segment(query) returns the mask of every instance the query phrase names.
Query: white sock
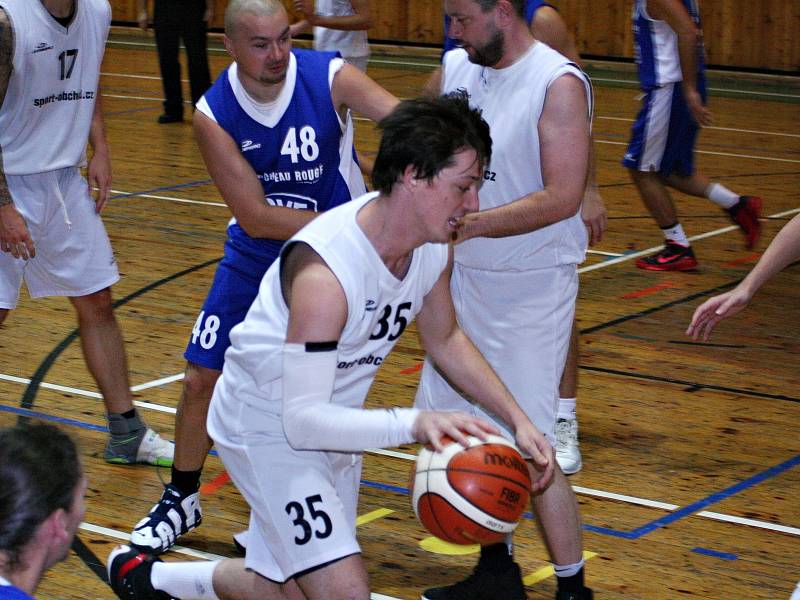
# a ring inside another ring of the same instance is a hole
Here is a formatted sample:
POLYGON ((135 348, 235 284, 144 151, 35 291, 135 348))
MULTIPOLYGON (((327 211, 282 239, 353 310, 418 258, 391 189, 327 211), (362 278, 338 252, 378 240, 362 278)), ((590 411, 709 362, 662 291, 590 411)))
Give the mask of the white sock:
POLYGON ((151 572, 151 584, 158 590, 164 591, 171 596, 187 600, 220 600, 214 591, 212 582, 214 570, 220 561, 198 561, 194 562, 157 562, 153 564, 151 572))
POLYGON ((570 577, 578 573, 584 565, 585 561, 586 560, 582 559, 577 563, 568 565, 553 565, 554 570, 557 577, 570 577))
POLYGON ((690 244, 686 235, 680 223, 676 223, 674 226, 666 228, 661 228, 666 240, 675 242, 687 248, 690 244))
POLYGON ((740 196, 718 183, 712 183, 705 189, 705 196, 724 209, 728 209, 738 203, 740 196))
POLYGON ((557 415, 557 419, 565 419, 569 420, 576 419, 576 403, 577 399, 573 397, 574 398, 559 398, 557 415))

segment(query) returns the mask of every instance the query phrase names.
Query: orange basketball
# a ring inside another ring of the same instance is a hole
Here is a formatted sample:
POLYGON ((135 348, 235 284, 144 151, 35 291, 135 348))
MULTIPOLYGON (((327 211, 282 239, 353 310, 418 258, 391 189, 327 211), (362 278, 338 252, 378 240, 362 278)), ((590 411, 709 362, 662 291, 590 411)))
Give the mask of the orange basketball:
POLYGON ((417 517, 432 534, 448 542, 459 544, 488 544, 502 541, 516 526, 528 503, 531 485, 527 464, 514 444, 500 436, 490 435, 485 441, 469 436, 469 447, 465 448, 454 442, 447 444, 442 452, 436 452, 427 446, 420 450, 413 474, 412 504, 417 517))

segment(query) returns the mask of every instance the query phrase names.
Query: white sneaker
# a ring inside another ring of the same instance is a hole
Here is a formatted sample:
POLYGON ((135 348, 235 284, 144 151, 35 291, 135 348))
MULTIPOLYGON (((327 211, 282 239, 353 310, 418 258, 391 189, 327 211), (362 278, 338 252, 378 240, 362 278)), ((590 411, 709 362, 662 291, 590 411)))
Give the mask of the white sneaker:
POLYGON ((556 425, 556 459, 563 473, 568 475, 576 473, 582 468, 582 459, 579 447, 578 434, 578 423, 576 418, 570 419, 558 418, 556 425))
POLYGON ((800 582, 798 582, 797 586, 794 591, 791 597, 790 596, 790 600, 800 600, 800 582))
POLYGON ((138 463, 143 463, 158 466, 167 467, 171 467, 173 463, 174 453, 174 444, 164 439, 152 429, 148 428, 137 450, 136 458, 138 463))

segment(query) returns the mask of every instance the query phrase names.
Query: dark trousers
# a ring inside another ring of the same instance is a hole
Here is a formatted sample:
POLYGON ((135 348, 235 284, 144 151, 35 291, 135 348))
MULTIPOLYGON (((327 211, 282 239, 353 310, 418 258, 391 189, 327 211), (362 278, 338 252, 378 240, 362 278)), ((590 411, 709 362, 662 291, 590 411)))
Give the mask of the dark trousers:
POLYGON ((179 55, 179 46, 181 38, 186 48, 192 104, 193 106, 211 85, 206 42, 206 24, 203 20, 205 8, 205 0, 155 0, 153 23, 164 92, 164 111, 167 115, 179 117, 183 115, 183 99, 179 55))

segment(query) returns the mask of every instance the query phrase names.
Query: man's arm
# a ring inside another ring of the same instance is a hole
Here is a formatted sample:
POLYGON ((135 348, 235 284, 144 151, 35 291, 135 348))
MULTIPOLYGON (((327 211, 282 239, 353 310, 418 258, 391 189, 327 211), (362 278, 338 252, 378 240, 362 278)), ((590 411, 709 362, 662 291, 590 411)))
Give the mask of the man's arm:
MULTIPOLYGON (((540 40, 572 61, 580 66, 580 57, 574 39, 558 11, 549 6, 543 6, 535 12, 531 30, 535 38, 540 40)), ((597 186, 596 173, 595 152, 592 144, 590 148, 589 166, 587 179, 581 209, 581 216, 584 223, 587 228, 590 246, 600 242, 607 224, 607 216, 605 207, 597 186)))
POLYGON ((196 139, 207 169, 223 198, 239 224, 249 236, 256 238, 267 238, 279 240, 286 240, 314 218, 315 212, 268 205, 265 201, 263 189, 252 167, 244 158, 235 142, 218 124, 198 110, 195 112, 193 122, 196 139))
POLYGON ((478 237, 503 237, 521 234, 536 230, 574 215, 580 207, 586 182, 589 151, 589 137, 588 106, 583 82, 575 77, 566 75, 558 78, 550 85, 538 125, 540 144, 541 166, 544 184, 543 190, 527 195, 505 205, 469 214, 462 219, 458 232, 458 241, 478 237))
POLYGON ((343 16, 336 16, 320 15, 316 13, 314 0, 294 0, 294 9, 305 14, 305 21, 311 26, 325 27, 330 29, 345 30, 351 31, 356 30, 368 30, 372 25, 368 0, 352 0, 351 4, 353 11, 353 15, 343 16))
POLYGON ((755 267, 733 290, 709 299, 697 308, 686 333, 696 340, 702 338, 705 342, 718 322, 736 314, 746 308, 754 295, 764 283, 795 260, 800 259, 800 215, 796 215, 791 221, 784 226, 771 243, 755 267))
MULTIPOLYGON (((27 259, 35 256, 35 247, 25 222, 23 218, 14 205, 8 188, 3 161, 2 148, 0 148, 0 251, 9 252, 16 258, 22 258, 27 259)), ((0 105, 4 101, 12 71, 14 41, 13 32, 9 18, 5 11, 0 7, 0 105)))
POLYGON ((558 11, 549 6, 543 6, 535 12, 531 27, 531 31, 534 37, 543 42, 575 63, 580 65, 580 57, 573 38, 558 11))
POLYGON ((93 152, 88 164, 87 174, 89 184, 98 189, 95 199, 97 213, 101 213, 107 202, 111 187, 112 175, 109 148, 105 132, 100 93, 98 88, 90 129, 89 140, 93 152))
POLYGON ((336 346, 347 321, 347 298, 339 281, 321 257, 310 247, 303 243, 295 245, 286 251, 282 260, 281 283, 290 312, 282 363, 283 425, 288 443, 295 449, 343 451, 360 451, 372 447, 389 447, 413 441, 429 442, 441 450, 441 438, 448 436, 461 443, 466 443, 466 434, 484 438, 486 433, 497 433, 496 429, 484 421, 461 412, 442 413, 409 408, 379 409, 352 408, 331 403, 338 360, 336 346))
POLYGON ((343 105, 349 108, 357 113, 377 122, 390 113, 398 103, 398 99, 364 73, 352 65, 345 63, 335 75, 331 90, 332 101, 338 112, 343 105))
POLYGON ((545 473, 537 481, 534 490, 546 486, 552 476, 555 462, 552 447, 533 424, 477 348, 458 325, 449 286, 452 257, 451 249, 450 265, 425 298, 423 306, 417 317, 417 327, 422 345, 440 370, 458 389, 504 421, 515 434, 517 444, 545 473))
POLYGON ((710 112, 704 105, 697 87, 697 62, 699 45, 702 40, 702 33, 680 0, 648 0, 648 13, 651 18, 665 21, 677 35, 679 56, 683 81, 682 85, 685 98, 690 111, 696 122, 702 126, 710 125, 712 121, 710 112))

